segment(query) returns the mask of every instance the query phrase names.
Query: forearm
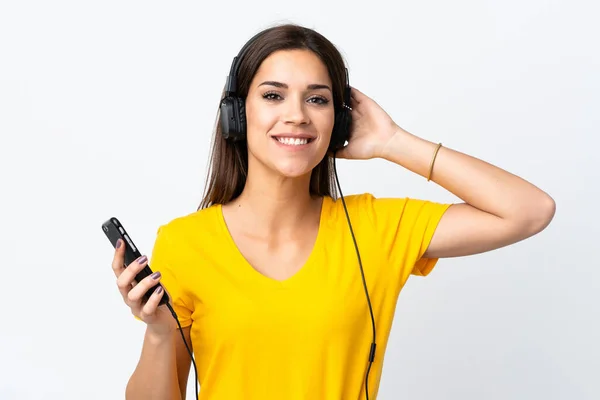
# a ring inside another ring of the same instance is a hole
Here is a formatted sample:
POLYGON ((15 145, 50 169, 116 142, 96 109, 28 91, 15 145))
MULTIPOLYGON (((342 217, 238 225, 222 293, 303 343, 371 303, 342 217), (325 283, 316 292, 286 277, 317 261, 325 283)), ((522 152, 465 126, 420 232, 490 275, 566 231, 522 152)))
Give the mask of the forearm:
MULTIPOLYGON (((548 212, 553 212, 554 202, 545 192, 523 179, 502 169, 476 158, 443 146, 438 151, 430 179, 455 195, 469 205, 503 219, 520 221, 540 216, 546 220, 548 212)), ((437 144, 418 137, 399 128, 385 148, 383 158, 400 165, 424 177, 428 176, 431 163, 437 144)))
POLYGON ((177 377, 176 354, 176 349, 173 337, 161 338, 156 337, 146 332, 140 360, 128 383, 126 390, 126 400, 133 400, 142 399, 147 400, 151 399, 156 400, 177 400, 181 399, 181 395, 177 377))

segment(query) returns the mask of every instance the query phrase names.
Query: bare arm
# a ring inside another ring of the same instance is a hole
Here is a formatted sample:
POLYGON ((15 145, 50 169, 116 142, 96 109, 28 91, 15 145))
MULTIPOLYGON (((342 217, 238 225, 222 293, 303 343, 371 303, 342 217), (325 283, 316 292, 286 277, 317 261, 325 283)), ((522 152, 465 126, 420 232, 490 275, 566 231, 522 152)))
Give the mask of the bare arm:
MULTIPOLYGON (((549 224, 555 214, 555 203, 550 196, 532 184, 519 177, 479 159, 445 147, 440 147, 430 179, 460 198, 465 203, 452 205, 443 216, 424 257, 434 258, 464 256, 492 250, 517 242, 540 232, 549 224)), ((399 128, 386 146, 383 157, 425 177, 429 175, 429 167, 437 145, 438 144, 422 139, 399 128)))
POLYGON ((130 308, 133 315, 147 324, 140 360, 126 387, 126 399, 131 400, 143 399, 170 400, 184 399, 191 360, 181 336, 182 332, 191 349, 190 326, 186 327, 180 332, 173 316, 167 307, 159 306, 160 300, 166 292, 161 285, 157 288, 146 302, 142 302, 143 295, 160 282, 161 278, 160 270, 138 282, 134 283, 136 275, 147 265, 148 259, 144 256, 132 262, 125 269, 124 264, 124 256, 125 246, 120 238, 116 243, 112 266, 113 271, 117 279, 117 286, 124 301, 130 308))
MULTIPOLYGON (((525 180, 489 163, 443 146, 437 154, 431 178, 435 182, 461 199, 465 203, 451 205, 442 217, 424 256, 430 258, 464 256, 496 249, 519 241, 540 232, 549 224, 555 214, 555 202, 549 195, 525 180)), ((402 129, 391 118, 376 102, 356 89, 352 87, 352 133, 348 144, 337 153, 339 158, 358 159, 383 158, 427 178, 437 144, 418 137, 402 129)))
MULTIPOLYGON (((126 390, 126 400, 144 399, 169 400, 178 400, 185 399, 188 377, 191 364, 191 359, 185 347, 179 331, 177 330, 163 337, 154 335, 147 331, 144 340, 141 356, 138 364, 128 383, 126 390)), ((182 331, 191 349, 190 328, 186 327, 182 331)))

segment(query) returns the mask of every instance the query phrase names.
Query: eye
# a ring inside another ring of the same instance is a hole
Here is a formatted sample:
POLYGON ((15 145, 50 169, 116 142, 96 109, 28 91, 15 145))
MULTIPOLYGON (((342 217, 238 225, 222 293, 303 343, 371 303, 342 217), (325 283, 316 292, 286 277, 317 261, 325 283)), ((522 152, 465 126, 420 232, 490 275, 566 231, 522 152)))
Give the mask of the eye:
POLYGON ((309 102, 320 105, 327 105, 329 102, 329 100, 321 96, 316 96, 309 99, 309 102))
POLYGON ((271 101, 280 100, 281 98, 281 97, 278 93, 272 92, 267 92, 262 95, 262 97, 265 99, 271 101))

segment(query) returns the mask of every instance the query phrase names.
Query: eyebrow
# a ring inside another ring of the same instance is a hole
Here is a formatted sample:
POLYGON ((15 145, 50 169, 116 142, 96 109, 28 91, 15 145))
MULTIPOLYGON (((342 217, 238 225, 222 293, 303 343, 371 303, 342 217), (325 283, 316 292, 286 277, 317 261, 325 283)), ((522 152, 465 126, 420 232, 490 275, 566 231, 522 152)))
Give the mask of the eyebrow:
MULTIPOLYGON (((274 86, 279 88, 283 88, 287 89, 288 85, 284 83, 275 81, 264 81, 266 82, 262 82, 259 86, 267 85, 272 86, 274 86)), ((331 91, 331 89, 328 85, 320 84, 309 84, 306 88, 311 90, 322 89, 326 89, 330 91, 331 91)))

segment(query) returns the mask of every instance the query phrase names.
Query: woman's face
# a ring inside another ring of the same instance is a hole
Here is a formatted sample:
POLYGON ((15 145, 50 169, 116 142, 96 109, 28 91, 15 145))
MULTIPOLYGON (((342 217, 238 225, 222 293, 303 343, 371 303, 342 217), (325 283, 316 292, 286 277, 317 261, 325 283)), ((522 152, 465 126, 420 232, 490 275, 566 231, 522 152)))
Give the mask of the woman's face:
POLYGON ((314 53, 308 50, 285 50, 275 52, 263 61, 250 85, 246 103, 248 155, 251 169, 257 163, 283 177, 296 177, 310 174, 312 170, 325 156, 329 144, 334 122, 334 111, 331 80, 325 65, 314 53))

